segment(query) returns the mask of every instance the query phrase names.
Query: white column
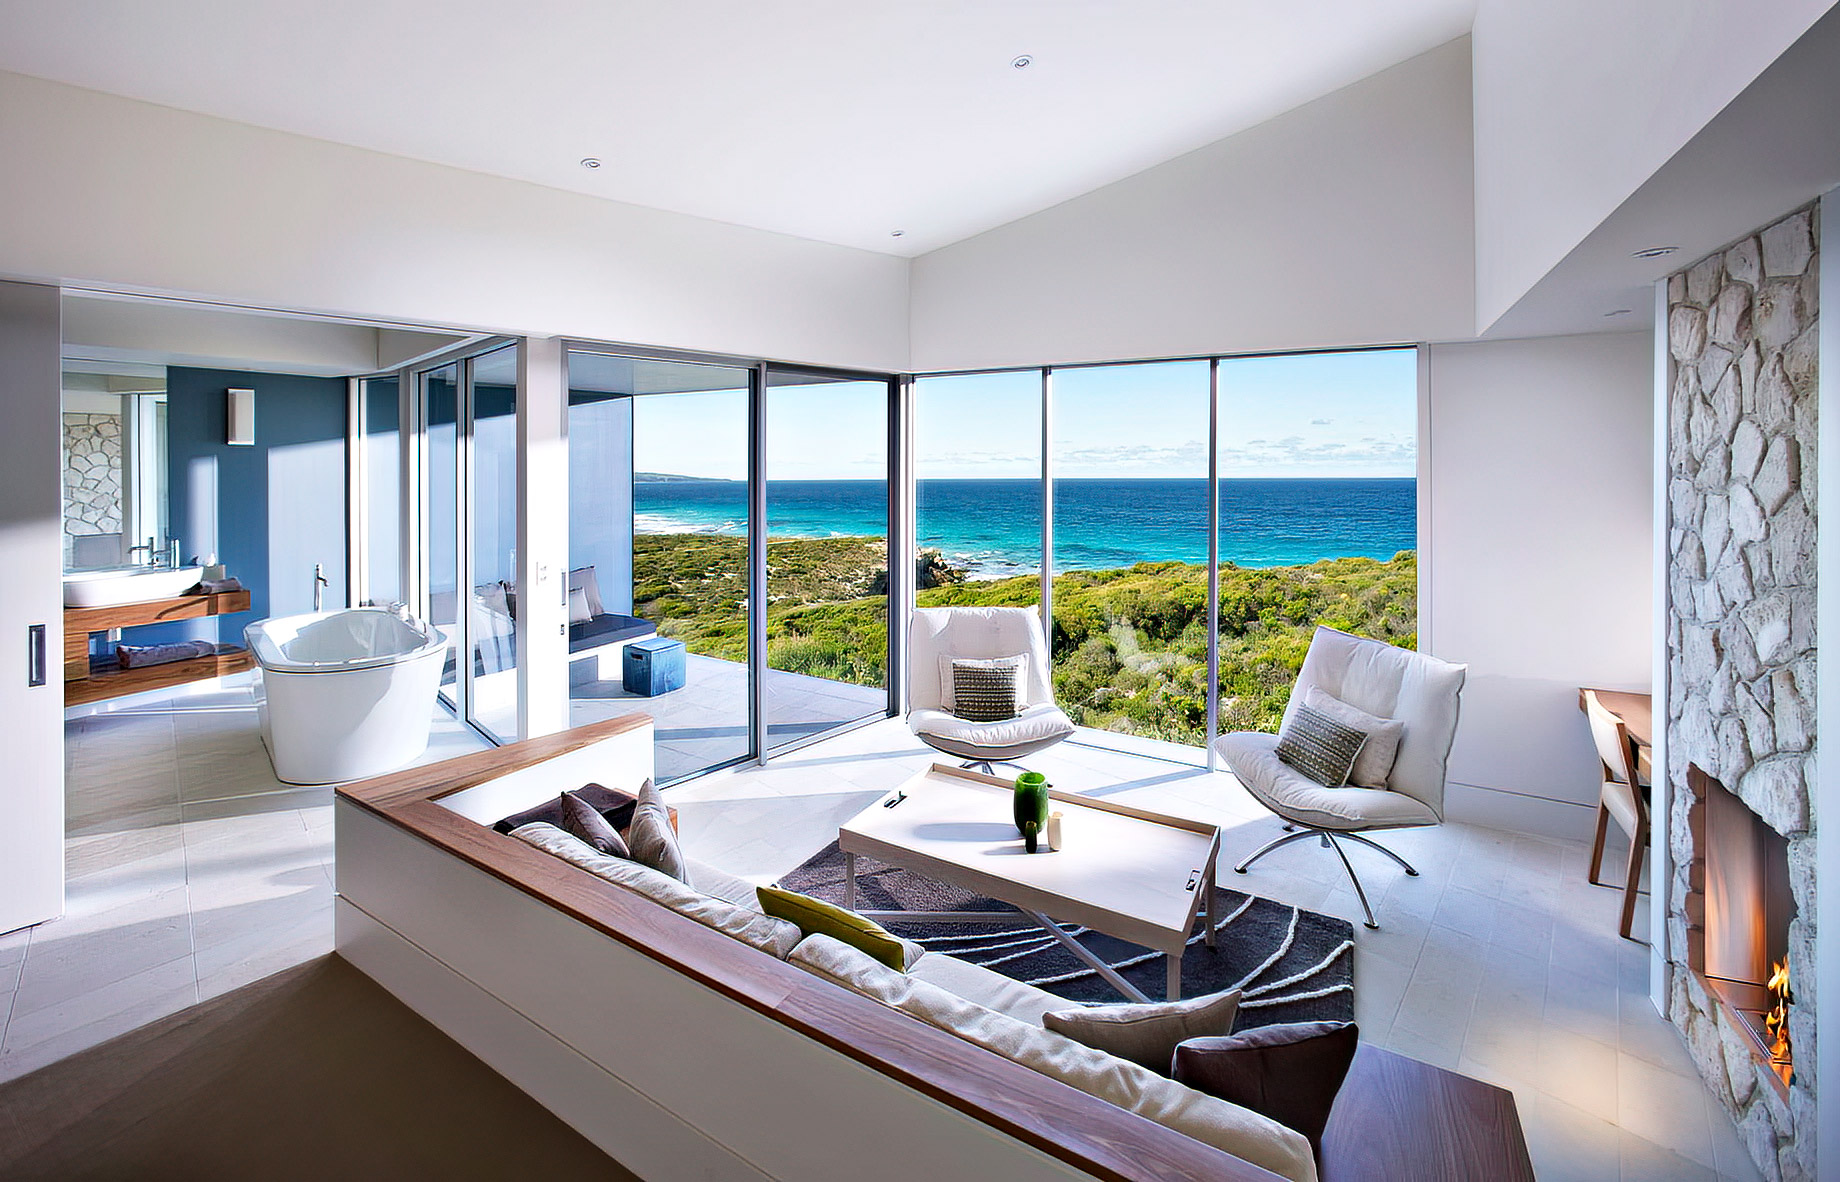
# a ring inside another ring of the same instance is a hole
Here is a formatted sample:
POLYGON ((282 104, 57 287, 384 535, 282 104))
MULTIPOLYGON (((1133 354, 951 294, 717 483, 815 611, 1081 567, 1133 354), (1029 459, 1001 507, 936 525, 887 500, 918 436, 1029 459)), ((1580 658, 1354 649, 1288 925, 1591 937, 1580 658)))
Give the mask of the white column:
POLYGON ((565 730, 569 727, 567 604, 569 485, 568 475, 566 351, 560 338, 525 338, 519 351, 518 426, 519 469, 517 519, 518 553, 518 604, 517 622, 519 737, 526 738, 565 730))
POLYGON ((6 775, 0 794, 0 932, 7 932, 63 914, 64 784, 61 572, 61 295, 55 287, 0 282, 0 562, 7 574, 0 582, 0 717, 5 717, 6 775), (29 640, 33 626, 44 628, 42 686, 28 686, 29 640))

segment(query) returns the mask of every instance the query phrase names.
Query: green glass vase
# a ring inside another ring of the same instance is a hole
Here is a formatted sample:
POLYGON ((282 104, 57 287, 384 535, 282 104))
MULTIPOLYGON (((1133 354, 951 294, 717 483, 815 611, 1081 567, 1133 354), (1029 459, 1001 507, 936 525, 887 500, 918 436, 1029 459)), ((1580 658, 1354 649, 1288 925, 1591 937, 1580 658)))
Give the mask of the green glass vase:
POLYGON ((1024 772, 1014 782, 1014 821, 1024 839, 1026 853, 1036 853, 1040 836, 1045 829, 1049 808, 1049 784, 1044 775, 1038 772, 1024 772))

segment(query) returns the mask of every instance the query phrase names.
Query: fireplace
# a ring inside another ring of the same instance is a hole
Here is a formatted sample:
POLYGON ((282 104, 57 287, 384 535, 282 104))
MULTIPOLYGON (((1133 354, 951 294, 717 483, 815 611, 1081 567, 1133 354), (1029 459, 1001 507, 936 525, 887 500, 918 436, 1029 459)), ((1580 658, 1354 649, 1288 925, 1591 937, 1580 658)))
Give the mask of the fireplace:
POLYGON ((1793 1081, 1793 1051, 1787 1014, 1793 1001, 1788 973, 1790 926, 1796 912, 1789 871, 1789 842, 1718 781, 1696 765, 1688 765, 1687 780, 1690 793, 1689 822, 1699 857, 1690 877, 1688 963, 1748 1037, 1751 1051, 1786 1088, 1793 1081))

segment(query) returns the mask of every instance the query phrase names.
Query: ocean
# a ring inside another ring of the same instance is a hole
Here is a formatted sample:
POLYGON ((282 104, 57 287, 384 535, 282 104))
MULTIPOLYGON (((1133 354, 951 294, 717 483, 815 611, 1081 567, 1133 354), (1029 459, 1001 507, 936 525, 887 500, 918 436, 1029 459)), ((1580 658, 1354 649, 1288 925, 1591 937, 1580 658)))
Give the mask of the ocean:
MULTIPOLYGON (((1250 567, 1304 564, 1326 558, 1362 556, 1385 560, 1416 547, 1416 481, 1410 478, 1221 479, 1221 559, 1250 567)), ((1207 553, 1207 482, 1203 479, 1124 479, 1064 478, 1055 480, 1055 563, 1058 571, 1108 569, 1146 561, 1205 562, 1207 553)), ((979 578, 996 578, 1040 569, 1040 482, 1029 480, 954 480, 919 481, 917 530, 921 547, 939 549, 949 563, 979 578)), ((886 486, 876 481, 768 481, 768 536, 804 538, 882 534, 886 529, 886 486)), ((636 532, 746 534, 746 484, 732 481, 673 480, 634 483, 634 521, 636 532)))

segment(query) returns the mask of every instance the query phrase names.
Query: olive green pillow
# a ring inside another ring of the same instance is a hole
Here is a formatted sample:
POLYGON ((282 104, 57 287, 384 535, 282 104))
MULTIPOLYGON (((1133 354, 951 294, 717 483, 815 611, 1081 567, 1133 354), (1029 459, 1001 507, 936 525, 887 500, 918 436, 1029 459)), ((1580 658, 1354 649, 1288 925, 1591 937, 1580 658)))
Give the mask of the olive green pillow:
POLYGON ((841 907, 799 893, 761 885, 756 891, 762 913, 794 923, 804 936, 822 934, 852 946, 895 971, 904 971, 906 951, 903 942, 873 921, 841 907))

